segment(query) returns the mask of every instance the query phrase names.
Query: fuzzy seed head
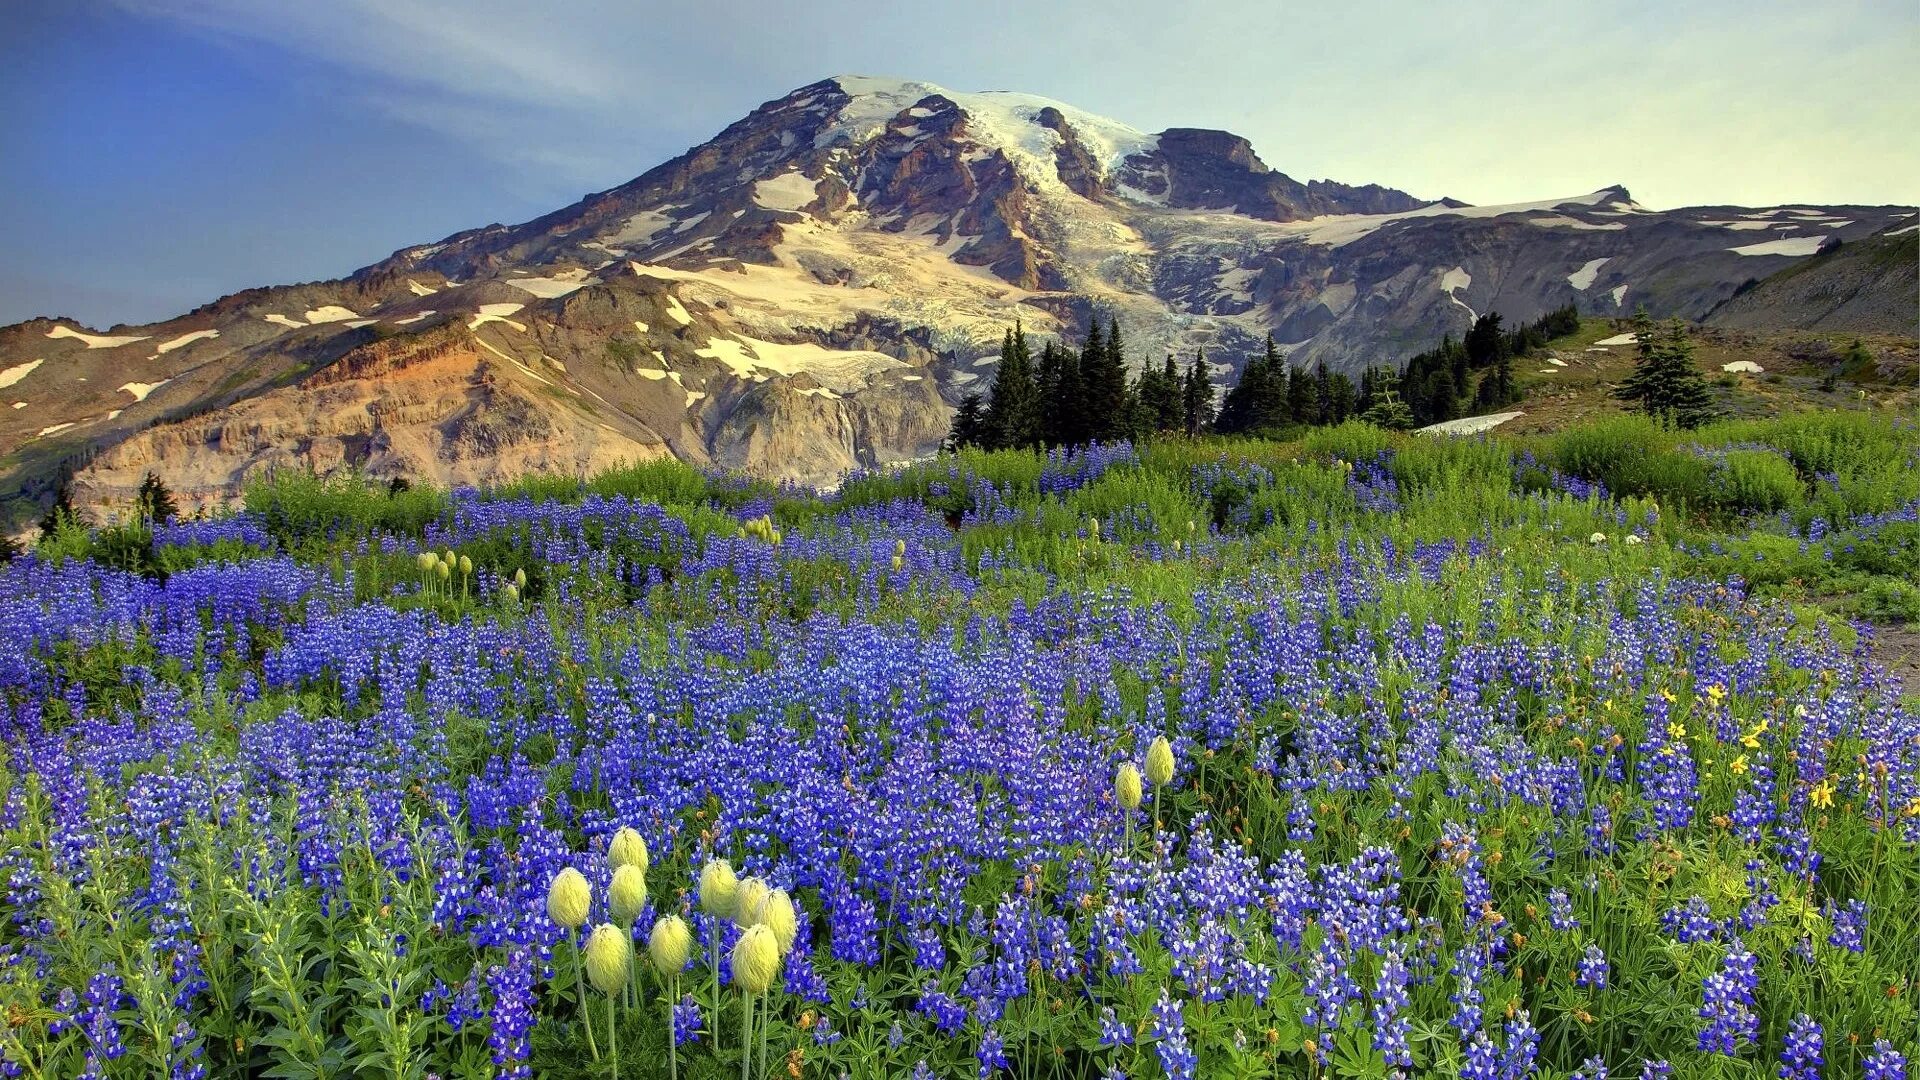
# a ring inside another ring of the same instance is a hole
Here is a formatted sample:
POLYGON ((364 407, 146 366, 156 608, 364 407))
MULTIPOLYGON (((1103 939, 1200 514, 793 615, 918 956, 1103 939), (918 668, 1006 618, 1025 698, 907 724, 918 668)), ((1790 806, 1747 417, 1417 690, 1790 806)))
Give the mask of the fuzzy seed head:
POLYGON ((905 556, 907 549, 907 545, 905 539, 897 539, 894 550, 894 555, 898 558, 905 556))
POLYGON ((1145 758, 1145 778, 1156 787, 1163 787, 1171 781, 1174 771, 1174 758, 1170 744, 1164 736, 1157 736, 1150 745, 1145 758))
POLYGON ((431 552, 422 552, 417 557, 416 562, 419 569, 424 573, 431 572, 437 563, 437 556, 431 552))
POLYGON ((610 924, 603 924, 596 927, 589 937, 584 950, 584 960, 588 981, 601 992, 612 996, 624 989, 629 979, 632 960, 632 944, 629 932, 610 924))
POLYGON ((569 930, 577 929, 586 922, 591 902, 591 888, 585 877, 574 868, 568 867, 558 872, 551 883, 547 902, 548 914, 555 924, 569 930))
POLYGON ((513 579, 513 583, 518 589, 525 590, 527 582, 527 576, 524 568, 520 568, 515 571, 513 579))
POLYGON ((797 912, 789 894, 783 889, 772 889, 763 904, 762 921, 774 934, 783 956, 792 951, 797 935, 797 912))
POLYGON ((737 910, 739 881, 730 863, 724 859, 714 859, 706 863, 701 872, 699 885, 700 901, 703 910, 716 917, 731 918, 737 910))
POLYGON ((764 908, 771 889, 765 881, 757 877, 748 877, 740 882, 736 902, 738 907, 733 917, 736 925, 743 928, 764 923, 764 908))
POLYGON ((463 554, 459 557, 458 564, 459 572, 464 576, 473 574, 473 564, 469 556, 463 554))
POLYGON ((692 935, 687 923, 677 915, 667 915, 657 919, 650 933, 648 943, 649 956, 657 972, 664 976, 675 975, 685 968, 691 951, 692 935))
POLYGON ((617 867, 610 883, 608 898, 609 911, 614 922, 620 926, 631 927, 646 903, 647 889, 644 873, 639 867, 628 864, 617 867))
POLYGON ((766 926, 756 925, 746 929, 735 946, 731 958, 731 972, 734 982, 743 992, 757 996, 764 994, 770 989, 778 973, 780 965, 780 953, 774 933, 766 926))
POLYGON ((1114 786, 1116 797, 1121 806, 1128 810, 1135 810, 1141 805, 1143 794, 1142 776, 1139 769, 1131 762, 1122 762, 1117 769, 1114 786))
POLYGON ((435 571, 438 578, 443 581, 450 579, 451 575, 451 566, 445 562, 436 563, 435 571))
POLYGON ((650 866, 649 853, 643 838, 631 827, 621 827, 610 840, 608 851, 608 857, 611 864, 616 867, 631 865, 636 866, 643 874, 650 866))

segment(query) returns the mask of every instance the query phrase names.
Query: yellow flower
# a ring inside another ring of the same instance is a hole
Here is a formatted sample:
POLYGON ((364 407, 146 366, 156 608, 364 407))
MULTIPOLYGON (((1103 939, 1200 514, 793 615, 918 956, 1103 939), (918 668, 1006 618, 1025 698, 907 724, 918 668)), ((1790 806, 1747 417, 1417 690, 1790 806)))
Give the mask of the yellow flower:
POLYGON ((1664 700, 1670 704, 1677 700, 1675 696, 1668 690, 1663 688, 1660 692, 1664 700))
POLYGON ((744 992, 755 996, 767 993, 779 971, 780 959, 777 941, 772 930, 764 926, 756 925, 746 929, 737 943, 731 957, 731 969, 734 983, 744 992))
POLYGON ((629 933, 609 924, 600 924, 590 935, 584 950, 585 967, 588 980, 597 990, 609 995, 619 993, 628 983, 632 957, 632 943, 629 933))
POLYGON ((1827 808, 1832 806, 1832 780, 1823 780, 1812 789, 1810 795, 1810 803, 1817 808, 1827 808))
POLYGON ((1121 806, 1129 810, 1137 809, 1141 804, 1143 792, 1140 770, 1130 762, 1123 762, 1117 769, 1115 783, 1116 797, 1121 806))
POLYGON ((1712 684, 1706 690, 1706 694, 1710 701, 1717 704, 1726 697, 1726 691, 1720 684, 1712 684))
POLYGON ((691 947, 691 932, 686 923, 676 915, 666 915, 657 920, 650 934, 648 946, 650 956, 656 969, 663 975, 675 975, 685 967, 691 947))
POLYGON ((548 897, 548 913, 553 922, 568 930, 576 929, 585 923, 591 901, 591 888, 585 877, 571 866, 560 871, 551 882, 548 897))
POLYGON ((650 860, 648 849, 642 837, 631 827, 623 827, 614 834, 609 844, 608 853, 609 862, 615 867, 633 865, 643 874, 648 870, 650 860))
POLYGON ((1157 736, 1150 745, 1145 757, 1145 775, 1147 780, 1156 787, 1164 786, 1171 781, 1174 771, 1174 757, 1168 740, 1163 736, 1157 736))
POLYGON ((1748 771, 1747 756, 1743 754, 1735 758, 1729 765, 1729 770, 1737 775, 1743 775, 1748 771))
POLYGON ((1687 730, 1683 722, 1677 721, 1671 721, 1666 729, 1669 737, 1676 740, 1684 740, 1687 736, 1687 730))

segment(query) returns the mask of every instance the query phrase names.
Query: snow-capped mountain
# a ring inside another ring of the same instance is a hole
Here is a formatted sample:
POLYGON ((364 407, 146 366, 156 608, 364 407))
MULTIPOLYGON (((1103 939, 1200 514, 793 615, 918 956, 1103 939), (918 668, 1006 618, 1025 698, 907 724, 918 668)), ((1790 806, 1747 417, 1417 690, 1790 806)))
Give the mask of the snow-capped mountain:
POLYGON ((492 225, 403 250, 340 281, 248 290, 164 323, 97 334, 67 321, 33 320, 0 332, 0 431, 11 487, 37 499, 68 469, 83 500, 113 504, 154 467, 194 504, 220 499, 257 472, 288 464, 455 482, 497 480, 528 469, 582 469, 664 454, 823 482, 850 467, 924 455, 937 446, 958 397, 991 384, 994 345, 1016 319, 1032 333, 1078 336, 1091 314, 1117 317, 1136 361, 1205 347, 1222 380, 1270 332, 1297 362, 1351 371, 1400 359, 1491 309, 1518 321, 1571 301, 1592 314, 1648 309, 1700 319, 1750 283, 1834 245, 1913 226, 1898 207, 1643 208, 1620 187, 1505 207, 1422 199, 1383 186, 1298 181, 1266 166, 1244 139, 1222 131, 1174 128, 1154 135, 1030 94, 958 92, 907 80, 839 76, 768 102, 705 143, 627 183, 520 226, 492 225))

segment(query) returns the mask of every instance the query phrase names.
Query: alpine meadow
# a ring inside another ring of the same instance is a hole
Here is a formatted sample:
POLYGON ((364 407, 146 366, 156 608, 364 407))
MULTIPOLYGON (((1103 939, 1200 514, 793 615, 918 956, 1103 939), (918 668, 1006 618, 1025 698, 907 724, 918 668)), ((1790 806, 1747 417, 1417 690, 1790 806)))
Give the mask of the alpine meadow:
POLYGON ((1912 207, 1920 11, 1870 4, 1627 10, 1475 0, 1465 12, 1380 0, 1325 10, 1225 2, 1178 14, 1064 1, 1020 12, 830 0, 792 12, 589 1, 534 17, 502 0, 279 6, 224 0, 25 0, 0 51, 0 99, 20 161, 0 176, 0 236, 0 415, 0 1077, 288 1080, 1920 1080, 1920 210, 1912 207), (971 85, 1017 80, 1158 127, 1155 132, 1038 94, 818 70, 913 66, 971 85), (1398 183, 1295 179, 1268 160, 1398 183), (1593 167, 1630 170, 1643 203, 1593 167), (1484 28, 1538 25, 1522 47, 1484 28), (1774 59, 1818 54, 1819 76, 1774 59))

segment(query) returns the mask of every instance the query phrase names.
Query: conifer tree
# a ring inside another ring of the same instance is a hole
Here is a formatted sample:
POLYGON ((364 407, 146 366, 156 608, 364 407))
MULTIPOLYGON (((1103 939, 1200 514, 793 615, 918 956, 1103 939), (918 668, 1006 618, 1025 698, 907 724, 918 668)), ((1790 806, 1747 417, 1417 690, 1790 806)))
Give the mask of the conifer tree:
POLYGON ((1018 324, 1004 336, 996 379, 986 411, 984 445, 994 449, 1029 447, 1037 444, 1040 436, 1040 400, 1031 365, 1031 360, 1023 329, 1018 324))
POLYGON ((1319 409, 1315 392, 1316 384, 1312 375, 1304 368, 1292 368, 1287 387, 1287 416, 1294 423, 1312 424, 1317 422, 1319 409))
POLYGON ((1706 380, 1693 361, 1692 346, 1683 323, 1674 318, 1665 329, 1657 329, 1643 307, 1637 311, 1634 320, 1638 356, 1633 373, 1614 390, 1614 396, 1664 424, 1689 430, 1716 416, 1706 380))
POLYGON ((1375 390, 1373 402, 1360 418, 1370 424, 1391 430, 1409 430, 1415 426, 1415 419, 1412 412, 1391 385, 1375 390))
POLYGON ((985 433, 985 416, 982 396, 976 391, 965 396, 956 412, 947 441, 947 449, 956 451, 968 447, 982 445, 985 433))
POLYGON ((177 506, 169 488, 154 471, 148 471, 137 492, 135 505, 139 520, 149 525, 167 522, 178 515, 177 506))
POLYGON ((1195 359, 1189 367, 1184 381, 1183 398, 1185 429, 1189 435, 1200 435, 1214 423, 1214 403, 1215 393, 1209 377, 1203 350, 1198 350, 1195 359))
POLYGON ((1043 403, 1042 437, 1048 445, 1067 446, 1085 443, 1084 415, 1085 403, 1079 356, 1071 349, 1050 341, 1044 348, 1041 362, 1043 403))
POLYGON ((71 490, 69 484, 63 480, 57 488, 54 501, 39 523, 42 540, 50 539, 63 527, 68 524, 79 524, 80 520, 71 500, 71 490))
POLYGON ((1127 409, 1128 386, 1123 348, 1119 338, 1117 323, 1110 318, 1107 334, 1102 335, 1096 318, 1090 321, 1088 340, 1082 353, 1081 366, 1085 397, 1084 419, 1087 442, 1109 442, 1123 436, 1127 409))

